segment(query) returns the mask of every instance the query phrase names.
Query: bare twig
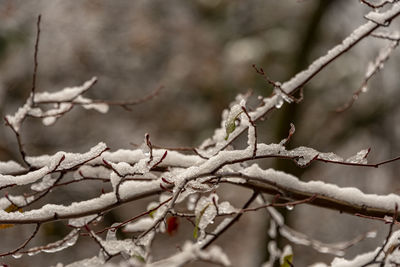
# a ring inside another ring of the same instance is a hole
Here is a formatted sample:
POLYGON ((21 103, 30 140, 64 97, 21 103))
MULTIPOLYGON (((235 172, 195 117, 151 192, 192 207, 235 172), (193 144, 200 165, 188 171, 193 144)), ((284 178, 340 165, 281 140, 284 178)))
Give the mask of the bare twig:
POLYGON ((399 45, 399 40, 394 40, 396 41, 391 41, 390 45, 387 47, 382 49, 379 53, 379 54, 374 61, 374 62, 369 63, 365 76, 365 78, 360 87, 354 92, 352 97, 347 103, 340 107, 336 109, 336 112, 342 112, 348 110, 354 103, 359 97, 362 93, 367 91, 368 87, 368 83, 370 79, 384 67, 384 63, 389 59, 391 54, 395 48, 399 45))
POLYGON ((35 237, 38 232, 41 225, 40 223, 37 223, 35 229, 29 238, 21 245, 17 248, 11 251, 4 253, 0 254, 0 257, 9 256, 7 255, 12 255, 19 252, 20 250, 24 249, 29 242, 35 237))
MULTIPOLYGON (((228 224, 227 224, 223 227, 217 232, 213 233, 214 235, 209 239, 202 243, 201 247, 202 249, 206 249, 209 246, 220 236, 234 224, 240 219, 243 214, 244 213, 238 213, 237 215, 230 220, 228 224)), ((253 192, 253 193, 246 203, 243 205, 242 209, 247 209, 256 198, 258 196, 258 192, 254 191, 253 192)))
MULTIPOLYGON (((372 264, 377 263, 377 260, 378 258, 384 250, 386 246, 388 243, 393 231, 393 227, 396 221, 397 221, 398 213, 398 206, 396 203, 394 213, 392 220, 390 224, 388 233, 385 239, 384 243, 380 249, 376 254, 373 259, 369 262, 363 265, 362 267, 368 266, 372 264)), ((384 265, 384 259, 379 263, 381 263, 380 266, 383 267, 384 265)))
POLYGON ((8 125, 14 133, 15 134, 18 145, 19 151, 22 159, 25 164, 28 168, 31 168, 31 165, 26 160, 26 153, 23 147, 23 145, 19 131, 16 130, 8 120, 7 117, 4 117, 4 119, 6 123, 7 127, 8 125))
POLYGON ((38 59, 37 59, 39 47, 40 33, 40 29, 41 15, 38 15, 37 22, 37 29, 35 46, 34 51, 34 66, 33 75, 31 92, 32 96, 32 105, 35 106, 34 97, 36 86, 36 80, 38 64, 38 59))
POLYGON ((394 1, 388 0, 383 0, 379 3, 378 4, 374 4, 370 2, 367 0, 360 0, 360 2, 366 5, 371 8, 376 9, 382 8, 383 7, 387 4, 392 4, 393 2, 394 1))

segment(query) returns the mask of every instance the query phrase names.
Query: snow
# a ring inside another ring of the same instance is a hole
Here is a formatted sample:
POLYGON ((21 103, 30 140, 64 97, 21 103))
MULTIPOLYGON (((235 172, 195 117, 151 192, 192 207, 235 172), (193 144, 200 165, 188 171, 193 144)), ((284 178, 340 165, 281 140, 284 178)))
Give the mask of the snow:
POLYGON ((69 153, 61 151, 52 156, 47 155, 43 155, 38 157, 27 157, 26 159, 32 166, 36 167, 40 167, 46 165, 47 165, 50 161, 52 165, 59 163, 61 155, 62 156, 66 157, 57 168, 57 171, 70 169, 80 165, 90 160, 99 156, 101 153, 107 149, 106 143, 101 142, 93 147, 87 152, 82 154, 78 153, 69 153))
MULTIPOLYGON (((400 12, 400 4, 396 3, 384 13, 372 12, 366 16, 370 21, 357 29, 339 45, 315 61, 310 67, 276 88, 273 96, 263 99, 263 104, 249 113, 250 121, 243 111, 246 105, 246 97, 239 96, 222 115, 221 127, 215 131, 214 136, 202 144, 204 154, 208 156, 207 160, 195 155, 187 155, 174 151, 169 151, 167 156, 159 166, 168 166, 167 172, 151 174, 155 179, 158 175, 171 182, 166 182, 160 178, 148 181, 126 181, 120 183, 122 178, 128 175, 149 173, 152 165, 160 160, 165 153, 165 149, 152 149, 153 161, 149 162, 150 150, 148 146, 132 150, 104 151, 108 148, 104 143, 100 143, 85 153, 70 153, 61 151, 53 155, 46 155, 35 157, 27 157, 27 161, 37 169, 21 175, 14 174, 25 170, 22 166, 14 162, 0 162, 0 186, 33 184, 31 190, 42 191, 52 187, 55 181, 51 173, 59 171, 75 171, 74 179, 82 179, 86 176, 110 179, 114 192, 104 193, 98 197, 65 205, 47 204, 40 208, 22 212, 7 212, 3 210, 12 203, 6 198, 0 198, 0 223, 36 223, 68 218, 70 226, 82 227, 97 217, 99 212, 107 211, 123 203, 156 194, 160 194, 158 205, 171 197, 171 193, 164 192, 159 186, 167 184, 172 190, 173 201, 159 207, 151 214, 126 225, 123 229, 128 232, 150 231, 138 240, 118 240, 114 229, 109 231, 105 240, 91 233, 107 252, 111 254, 121 253, 131 263, 137 255, 147 261, 146 266, 180 266, 194 260, 202 260, 214 262, 224 266, 230 266, 229 259, 219 247, 214 246, 204 251, 202 247, 225 228, 233 219, 225 219, 216 227, 212 235, 206 235, 205 229, 214 222, 216 215, 229 215, 240 211, 227 202, 218 203, 218 195, 214 193, 204 196, 199 195, 215 190, 219 186, 203 183, 219 173, 240 173, 249 179, 270 185, 283 190, 318 196, 354 206, 390 211, 400 204, 400 196, 393 194, 383 196, 371 194, 365 194, 356 188, 343 188, 319 181, 304 182, 289 174, 271 169, 263 170, 256 163, 249 167, 237 162, 248 161, 257 147, 257 157, 283 157, 294 159, 299 166, 305 166, 315 159, 344 163, 365 164, 369 149, 364 149, 345 160, 334 153, 322 153, 307 147, 299 147, 288 151, 282 144, 256 144, 256 134, 255 129, 250 122, 260 118, 273 108, 279 108, 286 102, 291 103, 292 99, 286 95, 294 92, 343 52, 347 50, 377 27, 376 23, 383 24, 389 19, 400 12), (153 263, 149 253, 150 245, 157 232, 162 231, 165 226, 162 222, 170 208, 188 197, 188 210, 193 210, 196 217, 196 226, 201 234, 195 243, 185 242, 181 250, 168 258, 153 263), (248 128, 248 147, 243 150, 224 150, 227 144, 248 128), (120 199, 117 200, 115 191, 118 184, 120 199), (103 164, 112 166, 112 171, 105 168, 103 164)), ((107 104, 92 100, 81 95, 97 81, 95 77, 80 86, 67 88, 55 93, 46 92, 33 94, 22 107, 13 115, 6 118, 17 133, 25 116, 39 117, 46 126, 56 122, 57 118, 72 108, 75 104, 104 113, 110 108, 107 104), (33 103, 37 104, 44 103, 55 103, 51 109, 44 111, 38 107, 32 107, 33 103)), ((271 236, 275 236, 277 227, 282 236, 297 244, 309 245, 324 253, 334 253, 342 255, 327 245, 311 239, 285 226, 282 216, 273 208, 267 208, 275 222, 270 230, 271 236)), ((52 253, 75 244, 78 238, 79 230, 75 228, 67 237, 54 243, 54 246, 28 252, 33 255, 40 251, 52 253)), ((372 258, 377 250, 358 257, 350 261, 338 258, 334 259, 331 266, 355 266, 372 258)), ((368 77, 382 67, 382 62, 387 59, 391 50, 387 49, 380 52, 375 64, 370 64, 367 70, 368 77)), ((278 249, 275 242, 270 242, 268 246, 272 259, 292 253, 289 246, 282 252, 278 249)), ((100 256, 74 263, 68 266, 98 266, 105 263, 100 256)), ((22 196, 8 196, 16 204, 29 202, 34 198, 26 199, 22 196)), ((231 177, 225 179, 234 183, 245 183, 246 179, 231 177)), ((399 233, 395 233, 388 245, 398 245, 399 233)), ((388 254, 387 260, 399 260, 398 251, 388 254)), ((22 256, 17 253, 15 257, 22 256)))
MULTIPOLYGON (((109 162, 117 163, 120 162, 125 162, 131 164, 137 163, 142 159, 148 160, 148 156, 146 156, 141 149, 130 150, 126 149, 121 149, 116 151, 107 151, 103 153, 101 157, 90 161, 90 164, 94 165, 97 164, 103 164, 103 159, 109 162)), ((176 151, 168 151, 168 155, 159 166, 165 166, 180 167, 184 168, 200 164, 205 161, 205 160, 196 155, 185 155, 176 151)), ((153 156, 159 159, 162 157, 166 150, 160 149, 153 149, 153 156)), ((155 162, 157 160, 152 160, 155 162)))
MULTIPOLYGON (((231 108, 227 118, 225 122, 225 127, 226 135, 225 139, 228 139, 229 135, 235 130, 236 126, 236 120, 241 118, 239 117, 243 112, 242 107, 244 106, 236 104, 231 108)), ((240 104, 244 104, 246 103, 242 103, 240 104)))
POLYGON ((62 90, 50 93, 49 92, 45 92, 35 93, 34 97, 34 101, 35 103, 42 102, 69 102, 73 100, 93 86, 93 84, 97 81, 97 77, 93 77, 93 78, 85 82, 83 85, 75 87, 69 87, 65 88, 62 90))
POLYGON ((367 160, 366 158, 370 150, 369 149, 366 149, 362 150, 355 155, 346 159, 346 162, 353 163, 363 164, 367 164, 367 160))
POLYGON ((219 197, 215 194, 210 194, 208 197, 202 196, 197 203, 195 210, 196 220, 196 225, 200 233, 197 239, 199 241, 203 240, 205 236, 205 230, 208 225, 213 223, 217 213, 216 207, 213 204, 213 198, 215 198, 217 202, 218 198, 219 197))
POLYGON ((0 161, 0 174, 9 174, 21 172, 25 170, 24 166, 23 168, 19 163, 10 160, 5 162, 0 161))
POLYGON ((315 194, 322 196, 329 197, 341 202, 347 203, 350 205, 355 205, 359 207, 373 208, 375 209, 394 210, 395 204, 400 205, 400 196, 395 194, 382 195, 370 194, 365 194, 357 188, 349 187, 342 188, 337 186, 337 185, 325 183, 321 181, 316 181, 304 182, 299 180, 298 178, 286 173, 272 169, 262 170, 256 163, 241 172, 255 179, 269 183, 279 187, 294 191, 305 193, 309 195, 315 194))
POLYGON ((48 117, 46 117, 42 119, 42 121, 43 125, 48 126, 52 125, 56 122, 57 118, 58 117, 52 116, 48 117))
POLYGON ((7 114, 6 118, 9 123, 16 132, 19 132, 21 126, 24 119, 29 115, 34 117, 41 118, 44 125, 47 126, 54 124, 59 117, 72 109, 74 103, 78 103, 82 104, 85 109, 94 109, 100 112, 104 113, 108 111, 108 106, 104 103, 95 103, 91 100, 80 96, 82 94, 94 85, 98 78, 94 77, 92 79, 85 82, 82 86, 72 87, 68 87, 56 92, 37 92, 33 95, 31 94, 24 105, 25 106, 20 107, 13 116, 7 114), (54 103, 53 108, 52 108, 44 112, 38 105, 44 103, 54 103), (37 106, 33 107, 34 102, 37 106))
POLYGON ((108 105, 105 103, 100 103, 102 102, 96 103, 94 103, 91 99, 83 97, 83 96, 80 95, 72 102, 81 104, 85 109, 93 109, 101 113, 107 113, 109 109, 109 105, 108 105))
POLYGON ((31 108, 32 104, 32 97, 30 96, 27 100, 24 106, 20 107, 17 111, 13 116, 9 115, 6 115, 6 119, 13 129, 18 132, 21 126, 23 121, 29 112, 31 108))
POLYGON ((24 205, 28 203, 34 199, 34 197, 15 196, 10 194, 8 195, 8 199, 5 197, 0 198, 0 209, 3 210, 4 210, 12 204, 9 200, 10 199, 12 202, 17 205, 20 206, 24 205))
POLYGON ((111 172, 110 170, 102 166, 97 166, 83 165, 79 167, 80 168, 76 171, 75 171, 73 176, 75 180, 80 180, 84 178, 84 177, 103 178, 108 179, 111 172))
POLYGON ((284 261, 285 256, 292 255, 293 255, 292 247, 289 245, 285 245, 285 246, 281 255, 280 259, 280 263, 282 266, 285 262, 284 261))
POLYGON ((175 267, 182 266, 186 263, 190 262, 193 260, 204 260, 214 262, 220 265, 225 266, 232 266, 228 258, 221 248, 217 246, 213 246, 206 250, 202 250, 199 246, 188 241, 186 241, 182 247, 182 251, 166 259, 146 265, 148 267, 161 267, 168 266, 175 267))
POLYGON ((398 46, 398 42, 394 41, 391 42, 385 47, 380 50, 378 55, 373 62, 369 62, 365 76, 365 79, 368 80, 377 72, 382 69, 383 69, 385 61, 387 61, 389 58, 394 49, 398 46))
POLYGON ((29 173, 21 175, 14 176, 10 175, 4 175, 0 174, 0 187, 6 186, 14 184, 18 185, 22 185, 29 184, 35 182, 43 177, 48 174, 49 170, 49 167, 45 166, 37 170, 29 172, 29 173))
MULTIPOLYGON (((23 223, 44 221, 48 221, 54 219, 72 218, 96 214, 101 210, 106 210, 112 207, 116 202, 116 198, 114 193, 110 192, 95 198, 79 202, 74 202, 69 205, 63 205, 47 204, 40 208, 21 213, 17 212, 13 213, 8 213, 3 210, 0 210, 0 223, 23 223)), ((120 193, 121 199, 127 201, 153 194, 160 191, 159 185, 160 181, 144 182, 138 182, 128 181, 120 186, 120 193)))
MULTIPOLYGON (((332 267, 347 267, 362 266, 372 260, 378 252, 379 248, 378 248, 373 251, 356 256, 353 260, 348 260, 341 258, 336 258, 332 261, 331 266, 332 267)), ((378 263, 374 264, 372 264, 368 266, 374 267, 378 267, 381 265, 378 263)))
POLYGON ((392 8, 383 13, 382 13, 375 11, 371 12, 366 15, 365 14, 365 18, 374 22, 378 24, 379 25, 385 25, 386 21, 391 18, 399 14, 400 10, 400 4, 398 3, 396 3, 392 5, 392 8))
POLYGON ((31 187, 32 190, 37 191, 39 192, 47 189, 51 187, 55 183, 56 179, 51 177, 51 175, 47 175, 43 177, 42 181, 32 184, 31 187))
MULTIPOLYGON (((67 265, 64 267, 91 267, 104 266, 104 260, 99 258, 99 257, 96 256, 91 258, 78 261, 67 265)), ((62 267, 64 266, 63 264, 59 264, 55 267, 62 267)))
POLYGON ((82 227, 84 226, 95 219, 95 218, 99 216, 96 213, 95 215, 91 215, 77 218, 71 219, 68 221, 68 225, 75 227, 82 227))
POLYGON ((154 220, 150 217, 144 217, 146 218, 142 218, 134 222, 128 224, 124 227, 124 231, 127 232, 137 232, 146 231, 152 224, 154 220))
MULTIPOLYGON (((375 22, 369 21, 356 29, 346 38, 341 43, 330 50, 323 56, 317 59, 305 70, 299 73, 289 80, 281 84, 281 88, 285 93, 290 94, 302 86, 314 76, 322 69, 342 53, 346 51, 366 36, 372 31, 378 27, 375 22)), ((224 141, 224 133, 225 126, 222 122, 221 128, 215 130, 213 137, 206 140, 199 147, 205 150, 200 152, 211 154, 216 153, 226 146, 229 141, 235 138, 247 128, 247 126, 241 125, 237 126, 234 132, 230 134, 231 138, 227 141, 224 141), (213 147, 206 150, 204 148, 215 142, 217 144, 213 147)), ((253 121, 255 121, 262 117, 270 110, 274 108, 277 103, 283 103, 280 99, 281 97, 276 94, 271 97, 264 98, 264 105, 260 106, 253 111, 249 113, 253 121)), ((379 15, 374 15, 376 19, 383 21, 388 20, 400 13, 400 3, 394 3, 391 8, 379 15)), ((234 102, 230 105, 239 103, 241 101, 236 98, 234 102)), ((222 121, 223 122, 227 119, 223 112, 222 121)))

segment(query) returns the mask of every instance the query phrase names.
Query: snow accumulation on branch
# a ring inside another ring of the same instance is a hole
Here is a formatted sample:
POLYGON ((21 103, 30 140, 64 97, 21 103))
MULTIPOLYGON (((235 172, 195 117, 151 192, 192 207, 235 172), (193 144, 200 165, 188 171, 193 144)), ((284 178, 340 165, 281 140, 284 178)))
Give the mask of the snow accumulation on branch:
MULTIPOLYGON (((52 155, 28 156, 23 149, 21 138, 21 127, 27 117, 40 118, 45 125, 53 124, 76 105, 106 113, 110 105, 129 106, 148 101, 158 94, 158 90, 136 101, 100 101, 81 96, 96 83, 97 77, 92 78, 80 86, 63 89, 57 92, 37 92, 33 89, 25 104, 13 115, 6 116, 6 122, 15 133, 25 167, 14 161, 0 162, 0 190, 17 188, 17 195, 5 193, 0 200, 0 229, 11 227, 15 224, 35 224, 36 228, 30 237, 19 247, 0 256, 14 255, 17 259, 23 255, 32 255, 42 252, 56 252, 76 244, 80 235, 89 236, 100 249, 99 256, 75 262, 66 266, 121 266, 106 262, 116 256, 122 256, 126 263, 135 266, 181 266, 189 262, 200 260, 230 267, 231 262, 221 248, 213 245, 214 241, 239 220, 243 214, 263 210, 271 216, 270 238, 276 237, 276 231, 292 242, 312 247, 320 252, 342 256, 346 248, 373 234, 369 233, 340 244, 325 244, 288 227, 274 207, 291 207, 304 204, 314 205, 369 218, 378 218, 391 223, 389 235, 381 249, 360 256, 352 261, 336 258, 331 266, 353 266, 354 262, 365 264, 392 260, 397 254, 388 252, 390 246, 396 245, 398 232, 392 233, 392 227, 397 221, 400 196, 393 194, 386 195, 366 194, 357 188, 343 187, 318 181, 302 181, 292 175, 273 169, 263 169, 252 161, 273 158, 291 160, 299 167, 304 168, 315 162, 374 168, 400 159, 399 157, 372 164, 366 160, 371 149, 364 149, 346 159, 334 153, 320 152, 312 148, 302 146, 289 150, 285 147, 295 131, 294 125, 290 126, 289 136, 277 144, 258 143, 256 122, 270 111, 281 106, 285 102, 294 103, 292 96, 324 68, 378 28, 389 23, 400 14, 400 3, 395 0, 385 12, 373 11, 366 16, 367 22, 358 28, 338 45, 316 60, 306 69, 285 83, 270 82, 275 87, 272 96, 263 98, 261 104, 253 110, 247 106, 248 95, 238 95, 235 100, 222 115, 221 127, 216 130, 213 137, 204 141, 199 148, 190 149, 194 156, 178 150, 153 146, 147 133, 142 145, 136 149, 123 149, 112 151, 102 142, 94 146, 86 153, 73 153, 60 151, 52 155), (94 197, 90 197, 78 202, 59 204, 47 203, 38 207, 32 207, 41 199, 52 194, 53 190, 61 186, 67 189, 69 184, 89 182, 108 183, 109 187, 94 197), (193 240, 182 243, 179 251, 162 259, 153 260, 152 247, 156 235, 163 231, 171 235, 178 229, 177 218, 184 218, 193 225, 193 240), (30 241, 37 235, 42 224, 61 220, 68 220, 68 227, 72 228, 69 234, 55 242, 25 249, 30 241), (150 196, 156 196, 144 211, 138 212, 125 221, 103 226, 101 220, 108 211, 127 203, 150 196), (235 207, 217 194, 217 188, 227 183, 252 190, 253 194, 241 208, 235 207), (236 149, 231 142, 247 130, 247 146, 243 149, 236 149), (133 234, 131 238, 119 240, 115 232, 120 229, 133 234), (273 195, 272 201, 265 200, 265 194, 273 195), (261 202, 261 206, 251 207, 254 201, 261 202), (51 108, 45 109, 50 104, 51 108)), ((365 83, 378 71, 399 43, 398 35, 375 33, 375 37, 389 40, 392 44, 380 52, 377 58, 366 71, 365 83)), ((273 240, 268 247, 271 255, 277 258, 292 254, 290 246, 280 252, 273 240)))
MULTIPOLYGON (((346 38, 341 43, 330 50, 323 56, 317 59, 305 70, 299 73, 289 80, 281 84, 280 88, 288 95, 294 94, 298 90, 303 87, 316 75, 330 63, 357 44, 358 42, 367 37, 374 31, 382 26, 382 24, 371 21, 370 20, 356 29, 346 38)), ((224 133, 224 122, 227 118, 227 112, 224 112, 222 117, 221 128, 215 130, 213 137, 204 141, 200 147, 201 149, 210 154, 214 154, 225 148, 236 138, 246 130, 247 125, 238 125, 236 131, 231 134, 229 140, 224 140, 223 131, 224 133)), ((282 95, 276 94, 271 97, 265 98, 263 100, 263 105, 260 106, 253 111, 249 113, 253 121, 257 121, 258 120, 277 107, 281 107, 282 95)), ((379 18, 379 22, 391 23, 389 22, 400 14, 400 3, 394 3, 386 12, 380 13, 373 12, 374 16, 379 18)), ((231 103, 231 108, 242 100, 243 96, 239 95, 233 103, 231 103)))

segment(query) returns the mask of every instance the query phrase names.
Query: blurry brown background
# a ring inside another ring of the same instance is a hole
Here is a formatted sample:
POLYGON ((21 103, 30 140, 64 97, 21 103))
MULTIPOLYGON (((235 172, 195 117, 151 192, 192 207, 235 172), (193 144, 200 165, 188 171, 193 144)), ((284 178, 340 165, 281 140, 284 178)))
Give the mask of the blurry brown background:
MULTIPOLYGON (((164 1, 160 0, 115 1, 42 1, 0 0, 0 116, 14 113, 30 93, 37 14, 42 14, 42 29, 39 52, 37 91, 56 91, 68 86, 76 86, 96 75, 100 80, 85 96, 110 100, 122 100, 140 98, 161 85, 166 86, 160 96, 150 102, 134 107, 132 113, 115 106, 105 115, 77 107, 53 126, 44 128, 39 121, 27 120, 21 133, 28 155, 68 151, 83 152, 103 140, 111 149, 132 148, 131 143, 141 143, 145 132, 149 133, 154 144, 168 146, 197 146, 219 126, 221 112, 233 100, 235 95, 253 89, 256 95, 268 96, 272 90, 253 69, 252 64, 263 67, 270 78, 284 82, 335 45, 365 21, 362 16, 369 11, 357 1, 223 0, 164 1)), ((363 94, 350 110, 337 115, 334 110, 351 98, 353 92, 360 86, 368 63, 386 43, 381 40, 367 39, 331 65, 305 87, 305 100, 298 105, 286 105, 264 122, 259 123, 258 133, 260 141, 268 143, 278 142, 287 135, 290 121, 296 125, 296 133, 290 147, 303 145, 327 152, 331 151, 346 157, 371 146, 370 162, 376 162, 400 155, 400 117, 398 72, 400 65, 398 50, 394 52, 385 69, 372 80, 367 94, 363 94)), ((300 206, 286 215, 289 225, 325 242, 345 241, 372 229, 379 229, 378 239, 365 241, 348 251, 347 258, 374 249, 381 241, 386 232, 385 225, 332 211, 306 206, 300 206)), ((378 194, 397 193, 400 188, 397 181, 400 164, 394 163, 375 169, 335 166, 317 163, 306 169, 298 169, 291 162, 267 160, 260 163, 265 167, 279 168, 297 175, 304 180, 322 180, 344 186, 356 186, 365 192, 378 194)), ((262 211, 247 215, 216 243, 224 248, 235 266, 259 266, 267 256, 266 242, 267 218, 262 211)), ((15 266, 35 266, 67 263, 97 254, 98 247, 88 239, 82 238, 76 246, 54 254, 41 254, 16 260, 5 258, 0 261, 15 266)), ((191 239, 191 226, 182 222, 182 229, 174 237, 162 236, 156 239, 155 247, 160 258, 173 252, 181 239, 191 239)), ((32 227, 26 226, 1 230, 0 252, 18 246, 29 234, 32 227)), ((10 128, 0 127, 0 160, 19 159, 16 142, 10 128)), ((312 249, 294 245, 294 266, 304 266, 319 261, 330 262, 334 256, 316 253, 312 249)), ((60 239, 67 231, 62 222, 52 225, 45 225, 33 244, 42 244, 60 239)), ((86 198, 92 188, 88 185, 61 191, 51 203, 68 203, 86 198)), ((118 209, 109 216, 113 219, 122 220, 141 212, 147 200, 118 209)), ((240 206, 250 192, 233 188, 222 188, 221 195, 240 206)))

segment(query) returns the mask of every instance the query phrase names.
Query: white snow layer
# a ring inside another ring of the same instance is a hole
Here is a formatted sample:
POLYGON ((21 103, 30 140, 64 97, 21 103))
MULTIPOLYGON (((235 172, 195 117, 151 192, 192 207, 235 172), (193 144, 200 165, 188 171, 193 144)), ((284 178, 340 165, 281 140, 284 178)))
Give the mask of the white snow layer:
POLYGON ((366 194, 359 190, 358 188, 350 187, 341 188, 336 185, 325 183, 321 181, 314 181, 304 182, 299 180, 298 178, 286 173, 272 169, 262 170, 257 164, 253 164, 252 166, 242 171, 242 173, 254 178, 258 179, 261 181, 267 181, 272 184, 294 191, 300 191, 311 195, 316 194, 320 196, 326 196, 335 199, 339 201, 348 203, 352 205, 356 205, 360 207, 384 209, 389 211, 394 210, 396 204, 400 207, 400 196, 393 194, 386 195, 366 194))

